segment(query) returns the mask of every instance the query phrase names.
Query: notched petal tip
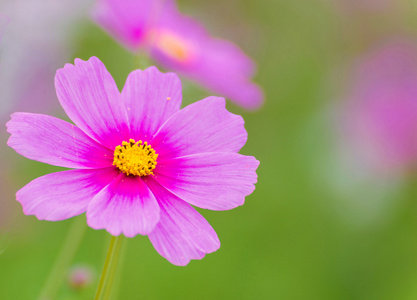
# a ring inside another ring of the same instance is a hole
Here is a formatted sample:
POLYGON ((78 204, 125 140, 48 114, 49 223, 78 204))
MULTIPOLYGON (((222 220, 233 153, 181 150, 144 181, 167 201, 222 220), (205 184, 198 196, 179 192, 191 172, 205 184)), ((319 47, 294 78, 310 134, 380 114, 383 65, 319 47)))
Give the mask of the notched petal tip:
POLYGON ((163 168, 158 169, 156 178, 157 182, 178 197, 191 204, 201 208, 213 210, 228 210, 244 204, 245 197, 253 192, 255 188, 254 184, 258 181, 256 172, 259 162, 253 157, 231 152, 213 152, 184 156, 169 160, 163 162, 163 168))
POLYGON ((252 168, 256 175, 257 178, 257 174, 256 171, 258 168, 260 164, 260 161, 258 160, 253 156, 245 156, 249 159, 247 160, 251 160, 251 162, 247 164, 247 168, 252 168))
POLYGON ((160 162, 166 160, 187 155, 211 152, 237 152, 243 147, 247 140, 247 132, 244 126, 244 121, 242 117, 229 112, 226 108, 226 100, 221 97, 211 96, 195 103, 191 104, 177 112, 160 127, 153 141, 156 147, 163 145, 158 149, 160 156, 160 162))
POLYGON ((144 70, 135 70, 128 75, 127 79, 122 91, 122 98, 126 108, 131 127, 132 139, 139 140, 147 136, 151 136, 155 134, 162 124, 170 117, 179 110, 182 100, 182 91, 181 82, 177 75, 173 73, 162 73, 155 67, 150 67, 144 70))
POLYGON ((64 167, 82 169, 91 169, 111 166, 112 160, 110 156, 112 152, 94 141, 78 128, 72 124, 50 116, 40 114, 26 113, 15 113, 11 116, 11 120, 6 124, 7 130, 10 134, 7 145, 23 156, 30 159, 53 165, 64 167))
POLYGON ((13 125, 14 121, 15 123, 16 118, 19 118, 20 115, 23 115, 28 113, 20 112, 15 112, 10 115, 10 119, 6 124, 7 131, 11 134, 11 132, 9 131, 13 125))
POLYGON ((155 72, 162 74, 167 74, 162 72, 155 66, 151 66, 147 68, 142 71, 155 72))
POLYGON ((92 64, 99 64, 103 67, 105 68, 105 66, 103 62, 97 57, 95 56, 93 56, 88 59, 89 60, 84 60, 79 58, 75 58, 74 61, 74 63, 66 63, 65 62, 64 67, 60 68, 56 71, 55 82, 57 79, 57 75, 64 75, 61 73, 65 73, 67 71, 71 71, 75 69, 83 66, 87 64, 91 65, 92 64))
POLYGON ((201 260, 205 257, 205 253, 201 253, 201 256, 191 257, 184 258, 183 260, 174 260, 167 258, 166 258, 168 261, 170 263, 177 266, 184 267, 190 264, 191 261, 196 260, 201 260))
MULTIPOLYGON (((15 116, 16 113, 14 113, 10 115, 10 120, 5 123, 7 132, 11 135, 13 134, 11 130, 13 130, 10 128, 12 128, 15 116)), ((9 139, 10 141, 10 136, 9 139)))
POLYGON ((112 76, 104 65, 98 58, 93 56, 86 61, 76 58, 73 64, 66 64, 63 68, 58 70, 55 79, 55 86, 58 99, 69 118, 82 130, 90 137, 107 148, 112 149, 119 144, 121 138, 128 138, 129 132, 129 127, 126 110, 121 99, 121 94, 112 76))
POLYGON ((90 201, 109 181, 113 180, 115 174, 113 168, 105 168, 107 169, 89 170, 71 170, 48 174, 33 180, 19 190, 16 194, 17 201, 22 205, 24 214, 36 216, 39 220, 58 221, 70 218, 85 212, 90 201))
POLYGON ((162 76, 168 78, 168 77, 172 77, 173 80, 177 80, 181 85, 181 81, 179 77, 176 73, 172 72, 163 72, 158 69, 159 68, 155 66, 151 66, 144 69, 137 69, 129 73, 132 74, 139 73, 143 72, 152 74, 152 76, 162 76))
POLYGON ((204 251, 203 249, 196 250, 199 251, 193 256, 191 256, 187 257, 183 256, 179 258, 167 257, 163 256, 172 264, 178 266, 184 267, 191 263, 192 261, 201 260, 206 257, 207 254, 210 254, 215 252, 220 249, 221 244, 216 234, 217 241, 217 245, 208 250, 204 251))
POLYGON ((84 60, 79 58, 75 58, 74 61, 74 65, 77 65, 85 63, 99 63, 104 65, 102 61, 99 58, 95 56, 91 56, 88 60, 84 60))
POLYGON ((114 236, 123 234, 127 237, 133 237, 139 234, 146 235, 152 232, 159 222, 160 216, 160 210, 157 201, 142 179, 135 177, 128 177, 121 173, 116 180, 115 180, 94 197, 87 208, 87 224, 92 228, 97 230, 104 229, 114 236))
POLYGON ((154 179, 149 179, 148 185, 158 199, 161 210, 161 215, 160 220, 154 231, 149 235, 149 239, 159 254, 175 265, 184 266, 194 259, 202 259, 206 254, 214 252, 220 248, 220 242, 215 231, 203 216, 196 211, 193 207, 171 193, 158 184, 154 179))
POLYGON ((147 231, 140 230, 134 229, 136 230, 127 230, 123 228, 118 229, 114 229, 113 227, 106 225, 99 225, 94 223, 94 221, 91 221, 91 218, 89 218, 87 213, 87 225, 91 228, 95 230, 103 230, 107 231, 110 235, 114 236, 118 236, 123 235, 128 238, 133 238, 138 235, 146 236, 152 232, 152 230, 145 230, 147 231))
POLYGON ((106 226, 102 225, 101 226, 91 221, 87 214, 86 222, 89 227, 95 230, 103 230, 107 231, 110 235, 115 236, 119 236, 122 234, 127 237, 131 238, 137 235, 133 235, 129 236, 128 235, 122 232, 122 230, 115 230, 112 228, 107 228, 106 226))

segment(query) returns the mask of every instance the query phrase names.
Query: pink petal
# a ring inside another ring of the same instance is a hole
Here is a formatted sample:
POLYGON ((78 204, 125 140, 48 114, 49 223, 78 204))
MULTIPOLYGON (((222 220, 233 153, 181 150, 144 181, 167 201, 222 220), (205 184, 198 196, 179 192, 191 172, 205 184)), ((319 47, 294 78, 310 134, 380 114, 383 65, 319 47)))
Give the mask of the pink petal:
POLYGON ((58 97, 63 108, 74 123, 88 135, 97 141, 111 149, 113 149, 123 141, 129 139, 128 122, 126 110, 121 99, 121 96, 114 80, 101 61, 97 57, 93 57, 86 61, 75 59, 75 66, 67 63, 64 68, 58 70, 55 79, 55 85, 58 97))
POLYGON ((115 178, 118 173, 114 168, 103 168, 105 169, 87 170, 71 170, 48 174, 32 181, 17 192, 16 197, 18 202, 22 204, 25 215, 35 215, 39 220, 57 221, 67 219, 85 212, 89 203, 95 195, 115 178))
POLYGON ((162 4, 157 0, 99 0, 94 8, 92 15, 93 20, 115 38, 132 51, 137 51, 139 46, 142 44, 147 28, 152 25, 151 21, 153 20, 155 15, 158 15, 158 6, 162 4))
POLYGON ((242 117, 228 112, 225 108, 225 99, 216 97, 209 97, 184 108, 171 117, 160 129, 151 144, 159 155, 158 163, 171 158, 176 157, 199 153, 216 152, 238 152, 246 142, 247 138, 247 133, 244 127, 244 121, 242 117))
POLYGON ((185 45, 189 45, 185 48, 189 53, 189 58, 184 60, 177 60, 168 55, 166 49, 160 49, 157 42, 151 45, 151 54, 155 60, 161 64, 164 68, 185 76, 201 85, 207 89, 227 98, 228 98, 247 109, 251 110, 258 109, 262 104, 264 100, 263 92, 259 86, 250 81, 253 76, 256 68, 254 61, 249 57, 237 46, 231 42, 223 39, 214 38, 207 33, 200 23, 179 12, 174 1, 168 1, 164 7, 160 17, 157 29, 159 32, 168 31, 172 33, 176 39, 180 40, 185 45))
POLYGON ((38 114, 26 113, 14 113, 11 120, 7 123, 8 131, 11 135, 7 144, 20 154, 28 158, 53 165, 71 168, 84 168, 82 169, 107 167, 112 165, 113 153, 90 138, 81 130, 72 124, 50 116, 38 114))
POLYGON ((173 264, 183 266, 188 264, 191 259, 202 259, 206 253, 210 253, 216 251, 221 245, 216 233, 207 221, 194 209, 191 206, 175 196, 156 183, 153 179, 149 178, 147 182, 158 199, 161 209, 161 214, 160 221, 149 237, 157 252, 173 264))
POLYGON ((205 88, 217 94, 225 97, 248 110, 255 110, 260 108, 264 101, 264 97, 262 89, 256 84, 251 82, 251 77, 246 77, 239 71, 242 69, 250 69, 250 67, 240 66, 244 56, 249 65, 250 60, 243 53, 230 57, 231 53, 222 53, 227 50, 229 43, 219 40, 213 40, 200 45, 200 51, 198 61, 192 64, 183 64, 178 62, 156 50, 153 51, 154 59, 160 63, 165 68, 171 70, 196 82, 205 88))
POLYGON ((179 111, 182 99, 182 91, 181 83, 177 75, 173 73, 162 73, 155 67, 151 67, 143 71, 139 70, 133 71, 128 77, 122 92, 122 97, 129 116, 131 134, 131 138, 137 140, 141 139, 148 140, 171 115, 179 111))
POLYGON ((152 193, 140 177, 130 177, 126 176, 122 174, 93 198, 87 210, 87 222, 89 226, 95 229, 105 229, 112 235, 116 236, 122 234, 128 237, 133 237, 138 234, 146 235, 151 232, 159 221, 160 211, 157 201, 152 193))
POLYGON ((260 162, 253 157, 246 156, 235 153, 205 153, 186 156, 169 160, 158 164, 155 170, 155 180, 168 190, 185 201, 193 205, 203 208, 214 210, 224 210, 231 209, 243 204, 246 196, 253 192, 257 178, 256 170, 260 162))
POLYGON ((97 23, 130 50, 135 53, 140 49, 150 52, 151 56, 166 69, 179 73, 198 83, 209 90, 228 98, 247 109, 253 110, 259 108, 264 100, 263 92, 259 86, 250 81, 256 70, 254 61, 234 44, 228 41, 211 37, 202 25, 195 20, 180 13, 174 0, 100 0, 93 13, 93 17, 97 23), (179 58, 173 55, 174 49, 163 42, 166 33, 170 39, 184 49, 185 57, 179 58))
MULTIPOLYGON (((196 54, 200 57, 200 62, 212 70, 216 69, 219 77, 224 71, 229 75, 233 72, 235 76, 248 77, 252 77, 256 71, 255 63, 237 46, 230 41, 217 38, 213 38, 210 34, 199 21, 185 15, 179 11, 175 1, 167 0, 164 5, 161 14, 158 25, 159 29, 168 29, 175 34, 197 48, 196 54), (221 70, 218 70, 219 65, 221 70)), ((175 63, 167 61, 164 63, 175 63)))
POLYGON ((193 18, 183 14, 179 10, 177 4, 175 0, 164 0, 164 5, 160 11, 161 15, 158 25, 165 28, 168 27, 175 28, 179 32, 188 32, 190 36, 197 38, 203 35, 208 35, 207 31, 201 23, 197 21, 193 18))
POLYGON ((260 87, 250 81, 255 69, 254 62, 235 45, 230 42, 224 40, 212 38, 208 38, 201 47, 201 56, 198 64, 193 68, 178 71, 210 90, 233 101, 246 109, 252 110, 257 109, 263 104, 264 98, 263 93, 260 87))

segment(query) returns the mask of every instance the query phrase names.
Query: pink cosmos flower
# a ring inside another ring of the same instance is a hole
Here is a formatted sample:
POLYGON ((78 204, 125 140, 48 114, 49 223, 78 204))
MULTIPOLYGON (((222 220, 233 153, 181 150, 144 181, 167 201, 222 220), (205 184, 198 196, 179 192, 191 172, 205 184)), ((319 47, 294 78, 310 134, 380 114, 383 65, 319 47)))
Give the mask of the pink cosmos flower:
POLYGON ((15 113, 7 124, 10 135, 8 145, 27 158, 58 166, 76 169, 46 175, 34 180, 17 192, 17 200, 22 204, 25 215, 34 215, 41 220, 57 221, 69 218, 86 212, 87 224, 94 229, 105 229, 111 234, 132 237, 138 234, 148 235, 156 250, 173 264, 185 265, 192 259, 199 259, 218 249, 220 245, 217 235, 210 225, 190 204, 206 209, 217 210, 231 209, 243 204, 245 197, 251 193, 257 180, 256 169, 259 163, 254 157, 244 156, 237 153, 246 142, 247 136, 242 118, 225 110, 225 100, 217 97, 210 97, 181 109, 181 83, 174 73, 163 74, 154 67, 131 72, 121 94, 112 77, 99 59, 93 57, 86 61, 75 59, 75 65, 68 64, 57 72, 55 83, 58 99, 74 125, 47 115, 24 113, 15 113))
POLYGON ((174 0, 99 0, 93 12, 93 17, 95 21, 132 52, 137 52, 141 49, 147 50, 152 58, 168 69, 180 73, 197 82, 206 88, 229 98, 247 109, 256 109, 263 103, 263 95, 259 87, 251 82, 251 78, 254 74, 255 69, 254 64, 237 46, 227 41, 211 37, 201 25, 192 19, 181 14, 178 10, 174 0))
POLYGON ((367 162, 375 167, 389 170, 409 168, 417 163, 417 47, 408 42, 394 42, 363 58, 356 66, 352 77, 353 79, 349 101, 343 111, 345 122, 345 132, 344 136, 355 149, 359 156, 365 156, 367 162))

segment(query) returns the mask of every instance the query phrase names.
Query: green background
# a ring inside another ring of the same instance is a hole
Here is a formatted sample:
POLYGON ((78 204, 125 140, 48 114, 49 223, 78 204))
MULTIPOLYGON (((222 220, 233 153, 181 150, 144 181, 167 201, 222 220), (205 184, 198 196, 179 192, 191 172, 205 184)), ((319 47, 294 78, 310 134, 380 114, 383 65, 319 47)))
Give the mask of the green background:
MULTIPOLYGON (((179 2, 181 10, 201 20, 214 35, 230 39, 239 44, 259 64, 256 80, 264 89, 266 100, 264 107, 256 112, 246 112, 229 101, 227 109, 244 117, 249 139, 241 153, 254 156, 261 162, 258 172, 259 177, 255 192, 247 197, 245 205, 230 211, 217 212, 200 210, 219 235, 222 245, 218 251, 184 267, 173 266, 154 250, 147 237, 138 236, 125 242, 123 268, 118 275, 117 299, 342 299, 376 300, 387 299, 417 299, 417 199, 416 176, 412 172, 400 178, 381 178, 374 176, 361 182, 344 169, 344 163, 338 154, 333 124, 339 120, 328 116, 343 96, 344 76, 338 71, 357 56, 387 39, 397 36, 406 36, 415 40, 417 32, 417 8, 413 1, 398 1, 402 7, 380 11, 342 11, 327 0, 194 1, 188 0, 179 2)), ((36 299, 72 224, 77 219, 85 220, 85 215, 61 222, 38 221, 34 216, 24 216, 13 195, 5 194, 1 200, 12 216, 11 222, 2 225, 0 239, 0 299, 36 299)), ((122 88, 127 75, 135 66, 134 57, 86 18, 74 27, 74 57, 86 59, 94 55, 102 60, 122 88)), ((108 233, 88 228, 71 265, 82 264, 90 266, 96 274, 92 284, 80 291, 72 290, 65 279, 55 299, 92 299, 110 239, 108 233)), ((19 157, 13 150, 7 149, 3 158, 14 162, 6 177, 16 190, 34 178, 60 169, 19 157)), ((183 79, 185 105, 207 97, 210 93, 183 79)), ((55 116, 66 118, 62 110, 57 109, 55 116)))

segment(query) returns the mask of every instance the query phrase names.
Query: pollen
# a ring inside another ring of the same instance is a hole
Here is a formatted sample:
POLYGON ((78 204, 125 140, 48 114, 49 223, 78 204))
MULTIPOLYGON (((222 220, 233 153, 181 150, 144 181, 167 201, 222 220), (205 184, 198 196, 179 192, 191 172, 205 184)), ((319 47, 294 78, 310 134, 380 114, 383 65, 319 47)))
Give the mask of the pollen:
POLYGON ((185 63, 189 62, 193 60, 194 54, 194 47, 189 41, 178 35, 174 32, 170 30, 164 29, 162 30, 151 30, 148 35, 149 39, 153 45, 155 47, 164 54, 170 58, 176 61, 181 63, 185 63))
POLYGON ((116 147, 114 153, 114 158, 113 165, 115 166, 122 172, 129 176, 144 176, 153 175, 153 171, 157 163, 156 161, 158 156, 153 148, 146 142, 143 143, 140 139, 137 143, 134 139, 130 139, 129 142, 123 141, 122 144, 116 147))

